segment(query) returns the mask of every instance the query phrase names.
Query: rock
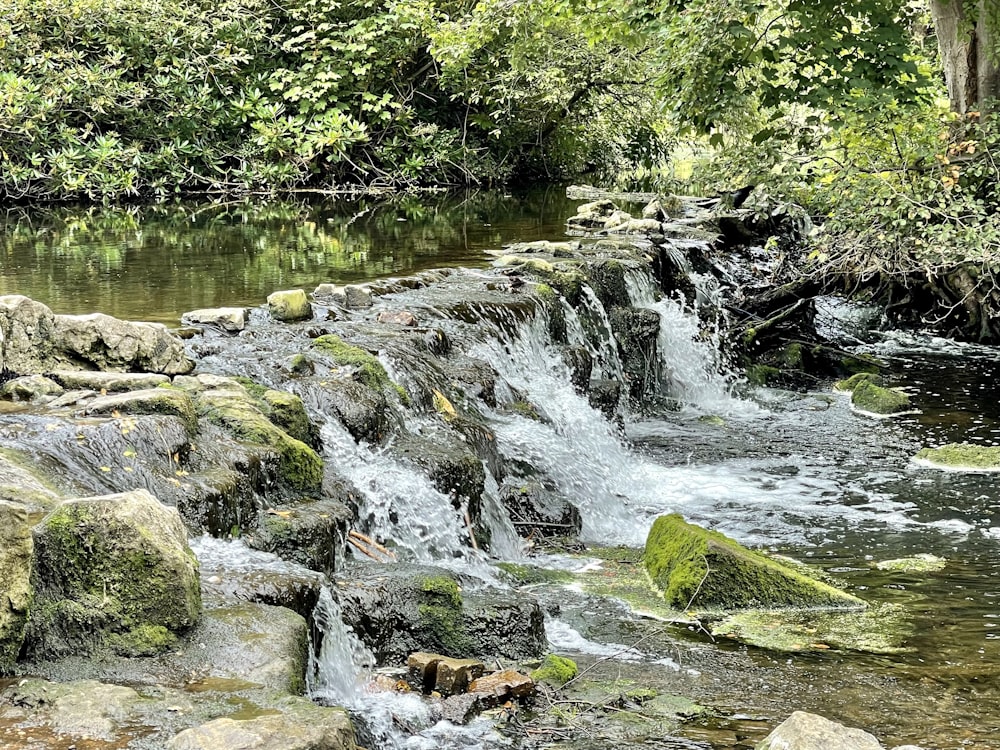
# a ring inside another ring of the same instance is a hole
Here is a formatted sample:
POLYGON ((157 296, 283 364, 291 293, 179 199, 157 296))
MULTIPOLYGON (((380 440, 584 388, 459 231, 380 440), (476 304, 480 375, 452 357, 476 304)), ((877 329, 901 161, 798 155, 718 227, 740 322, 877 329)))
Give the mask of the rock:
POLYGON ((910 399, 906 394, 894 389, 884 388, 866 380, 862 380, 855 385, 852 394, 851 405, 858 411, 878 416, 891 416, 904 413, 911 409, 910 399))
POLYGON ((584 346, 571 346, 563 348, 560 352, 562 359, 570 371, 570 380, 578 392, 584 392, 588 389, 593 369, 593 356, 584 346))
POLYGON ((642 210, 642 219, 652 219, 661 222, 668 217, 663 205, 659 199, 654 199, 647 204, 642 210))
POLYGON ((351 511, 341 503, 332 500, 314 501, 310 500, 291 506, 270 508, 262 512, 256 530, 245 539, 250 547, 275 554, 285 560, 295 562, 310 569, 332 575, 337 563, 343 553, 349 525, 353 519, 351 511))
POLYGON ((372 294, 370 290, 363 287, 352 285, 348 285, 343 288, 346 305, 349 309, 359 310, 372 307, 373 303, 372 294))
POLYGON ((609 318, 621 353, 622 367, 629 386, 629 394, 632 399, 638 401, 645 395, 659 387, 659 370, 658 341, 660 329, 660 316, 656 311, 643 308, 614 307, 611 311, 609 318))
POLYGON ((166 743, 166 750, 278 750, 355 750, 354 730, 346 711, 340 708, 319 706, 306 699, 299 699, 282 704, 283 712, 277 715, 266 715, 243 719, 219 718, 177 734, 166 743))
POLYGON ((481 661, 474 659, 460 659, 427 652, 415 652, 407 657, 408 669, 419 681, 425 692, 435 691, 444 696, 454 695, 466 692, 471 682, 485 673, 485 666, 481 661))
POLYGON ((282 479, 295 490, 306 491, 318 489, 323 481, 323 461, 313 448, 290 435, 267 418, 256 405, 246 390, 232 380, 218 388, 204 391, 196 395, 196 407, 199 414, 210 422, 223 428, 237 440, 269 448, 278 454, 282 479))
POLYGON ((534 598, 514 590, 486 589, 472 593, 463 592, 453 574, 446 570, 424 566, 386 564, 365 568, 355 568, 351 580, 337 580, 337 590, 345 620, 381 663, 398 663, 415 651, 425 651, 457 658, 527 658, 540 655, 546 644, 542 612, 534 598))
POLYGON ((293 322, 312 319, 313 311, 306 294, 302 289, 273 292, 267 299, 268 311, 273 319, 283 322, 293 322))
POLYGON ((59 495, 50 487, 26 468, 20 465, 19 461, 27 461, 28 457, 14 451, 4 452, 0 451, 0 500, 7 501, 21 507, 30 514, 37 514, 37 518, 41 517, 42 512, 52 507, 60 501, 59 495))
POLYGON ((393 453, 420 467, 439 491, 452 497, 456 507, 465 507, 474 521, 478 517, 485 484, 485 471, 481 460, 464 441, 445 429, 438 429, 419 436, 410 434, 399 435, 389 446, 393 453))
POLYGON ((193 435, 198 430, 197 415, 193 399, 187 392, 168 388, 149 388, 151 389, 130 391, 99 397, 85 404, 79 415, 85 416, 126 414, 131 415, 161 415, 178 417, 183 423, 189 435, 193 435))
POLYGON ((47 377, 37 374, 15 378, 4 383, 0 391, 0 395, 15 401, 35 401, 50 396, 59 396, 65 391, 58 383, 47 377))
POLYGON ((717 532, 709 531, 685 522, 678 513, 657 518, 650 531, 645 545, 644 564, 656 588, 662 591, 667 604, 681 611, 689 609, 725 611, 753 608, 816 607, 865 608, 864 601, 745 547, 717 532))
POLYGON ((531 673, 531 679, 537 683, 542 682, 558 688, 576 677, 578 673, 578 667, 573 660, 550 653, 545 658, 540 666, 531 673))
POLYGON ((0 674, 11 672, 22 645, 33 592, 30 581, 33 551, 33 544, 29 513, 23 506, 0 499, 0 674))
POLYGON ((314 289, 313 294, 316 297, 331 297, 339 293, 341 288, 337 285, 332 283, 321 283, 314 289))
POLYGON ((617 419, 622 387, 620 381, 609 379, 593 379, 589 381, 588 394, 588 402, 591 407, 603 413, 608 420, 613 421, 617 419))
POLYGON ((489 707, 483 695, 467 693, 451 696, 442 701, 440 705, 442 719, 458 725, 467 724, 479 715, 485 708, 489 707))
POLYGON ((859 372, 845 379, 837 381, 834 385, 834 390, 842 392, 853 392, 858 385, 864 382, 868 382, 877 385, 881 385, 882 380, 881 376, 876 373, 864 372, 859 372))
POLYGON ((501 487, 500 500, 506 509, 517 532, 521 537, 541 538, 555 536, 576 536, 582 528, 582 519, 578 509, 564 497, 546 488, 542 483, 532 480, 524 480, 512 483, 506 483, 501 487))
POLYGON ((469 686, 469 692, 482 694, 489 697, 489 703, 496 705, 510 699, 516 700, 527 698, 535 692, 535 684, 532 678, 513 669, 507 669, 477 678, 469 686))
POLYGON ((607 218, 619 209, 611 200, 601 199, 578 206, 576 215, 568 219, 566 223, 569 229, 574 230, 604 229, 607 224, 607 218))
POLYGON ((874 567, 880 570, 893 572, 912 573, 935 572, 944 569, 948 563, 946 559, 928 553, 919 553, 910 557, 900 558, 876 562, 874 567))
POLYGON ((57 507, 34 530, 34 565, 31 582, 36 593, 25 643, 29 654, 39 659, 97 650, 106 647, 125 652, 156 652, 173 643, 176 634, 193 626, 202 614, 198 564, 187 542, 187 535, 176 509, 165 507, 145 489, 121 494, 68 500, 57 507))
POLYGON ((288 433, 291 437, 304 443, 315 449, 319 449, 321 445, 319 430, 309 417, 302 400, 299 396, 283 391, 268 389, 263 392, 258 402, 262 411, 270 421, 288 433))
POLYGON ((817 715, 800 711, 796 711, 756 746, 756 750, 882 750, 882 746, 874 736, 860 729, 850 728, 817 715))
POLYGON ((915 455, 915 461, 922 465, 934 468, 953 471, 987 472, 1000 471, 1000 447, 988 446, 980 446, 967 443, 947 444, 937 448, 923 448, 915 455))
POLYGON ((649 235, 658 234, 662 233, 662 222, 653 218, 644 218, 640 219, 629 217, 625 220, 614 224, 609 223, 605 230, 612 234, 649 235))
POLYGON ((184 313, 181 319, 186 325, 212 326, 217 327, 228 333, 235 333, 245 329, 250 312, 248 308, 230 307, 200 309, 184 313))
POLYGON ((81 366, 102 370, 154 372, 172 375, 190 372, 194 365, 186 355, 182 341, 160 324, 127 322, 99 313, 81 316, 54 315, 49 308, 24 296, 10 295, 0 297, 0 369, 23 375, 81 366))
POLYGON ((406 327, 412 327, 417 326, 418 322, 416 317, 410 311, 383 311, 377 316, 377 321, 382 324, 389 324, 398 325, 406 327))
POLYGON ((150 389, 161 385, 170 383, 171 378, 166 375, 151 373, 126 373, 91 371, 58 370, 49 373, 49 377, 67 389, 83 389, 109 393, 150 389))
POLYGON ((356 441, 379 445, 390 436, 392 426, 388 401, 384 393, 351 379, 315 379, 299 382, 298 390, 309 405, 333 418, 342 424, 356 441))

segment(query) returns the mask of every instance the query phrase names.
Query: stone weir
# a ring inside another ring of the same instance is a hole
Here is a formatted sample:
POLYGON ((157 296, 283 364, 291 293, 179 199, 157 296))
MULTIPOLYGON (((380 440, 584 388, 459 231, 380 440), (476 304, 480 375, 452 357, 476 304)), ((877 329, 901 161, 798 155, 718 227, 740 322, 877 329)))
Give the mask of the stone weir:
POLYGON ((539 606, 530 596, 482 582, 482 574, 453 573, 459 560, 471 571, 490 558, 515 556, 526 542, 581 534, 580 499, 559 489, 544 470, 504 451, 494 428, 500 423, 546 424, 559 404, 530 399, 513 360, 534 362, 534 371, 570 383, 609 427, 650 401, 675 398, 656 302, 668 296, 711 330, 719 309, 697 303, 698 279, 725 280, 715 251, 735 243, 765 242, 774 224, 751 211, 723 212, 691 201, 651 202, 636 219, 605 198, 585 205, 567 224, 571 240, 512 245, 499 251, 491 271, 447 269, 369 285, 275 292, 261 308, 191 311, 178 331, 96 315, 64 317, 25 297, 0 296, 0 674, 27 675, 0 694, 0 734, 55 747, 85 738, 116 747, 256 747, 282 736, 282 747, 352 747, 355 740, 346 715, 301 696, 317 679, 318 638, 307 647, 318 601, 331 592, 371 656, 381 664, 399 663, 415 651, 492 660, 541 656, 546 646, 539 606))

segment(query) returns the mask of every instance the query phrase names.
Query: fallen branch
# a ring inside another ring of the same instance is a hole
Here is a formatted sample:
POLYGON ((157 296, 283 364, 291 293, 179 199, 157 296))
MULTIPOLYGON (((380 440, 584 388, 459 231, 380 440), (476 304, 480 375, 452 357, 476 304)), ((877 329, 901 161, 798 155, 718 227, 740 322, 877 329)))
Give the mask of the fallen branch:
POLYGON ((358 550, 370 558, 379 562, 385 562, 396 561, 396 554, 369 537, 355 530, 349 530, 347 541, 358 550))

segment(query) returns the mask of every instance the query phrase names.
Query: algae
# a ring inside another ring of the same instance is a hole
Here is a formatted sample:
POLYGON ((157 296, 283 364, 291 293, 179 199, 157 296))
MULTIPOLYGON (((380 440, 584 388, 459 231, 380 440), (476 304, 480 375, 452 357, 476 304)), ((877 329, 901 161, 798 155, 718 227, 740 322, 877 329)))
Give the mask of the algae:
POLYGON ((920 553, 909 557, 892 559, 876 562, 874 567, 882 571, 911 573, 934 572, 941 570, 947 565, 947 561, 943 558, 927 553, 920 553))
POLYGON ((531 673, 531 678, 537 683, 545 683, 557 688, 562 686, 577 676, 579 670, 576 663, 571 659, 550 653, 545 656, 540 666, 531 673))
POLYGON ((1000 447, 994 446, 979 446, 967 443, 947 444, 937 448, 923 448, 915 456, 916 461, 932 467, 948 470, 983 471, 1000 471, 1000 447))
POLYGON ((644 562, 655 586, 663 592, 664 599, 669 606, 685 611, 692 608, 722 611, 766 607, 842 607, 863 608, 866 604, 860 599, 745 547, 717 532, 706 530, 688 523, 677 513, 657 518, 650 530, 645 547, 644 562))
POLYGON ((572 573, 562 570, 550 569, 510 562, 499 562, 495 564, 517 583, 522 585, 567 583, 575 579, 572 573))

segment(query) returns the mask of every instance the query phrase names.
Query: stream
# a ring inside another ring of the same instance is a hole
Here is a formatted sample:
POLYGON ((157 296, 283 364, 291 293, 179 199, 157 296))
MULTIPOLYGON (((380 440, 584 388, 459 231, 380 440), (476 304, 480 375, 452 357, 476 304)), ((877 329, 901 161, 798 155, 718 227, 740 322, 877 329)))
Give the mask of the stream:
MULTIPOLYGON (((907 390, 919 412, 885 421, 852 413, 849 399, 824 382, 808 393, 749 387, 720 361, 716 341, 699 335, 694 311, 675 300, 657 300, 643 279, 630 279, 630 298, 660 313, 663 389, 671 399, 613 424, 573 389, 568 369, 549 340, 544 320, 481 321, 469 354, 491 362, 503 379, 545 410, 543 422, 482 406, 504 458, 538 467, 581 509, 584 541, 641 548, 652 520, 672 511, 752 546, 761 546, 824 568, 865 599, 900 604, 914 628, 905 653, 875 656, 835 650, 789 655, 712 639, 687 627, 663 624, 577 591, 538 589, 544 603, 554 601, 545 628, 553 649, 575 659, 598 679, 626 679, 688 697, 713 711, 679 730, 679 744, 659 744, 655 737, 614 747, 750 748, 795 709, 810 711, 874 733, 887 747, 911 742, 932 750, 1000 747, 1000 497, 993 475, 943 472, 917 466, 910 459, 922 447, 954 442, 1000 445, 1000 403, 990 396, 1000 374, 1000 351, 915 333, 860 331, 839 318, 851 308, 834 303, 825 315, 830 330, 888 363, 888 384, 907 390), (941 571, 913 574, 877 570, 874 562, 929 552, 948 561, 941 571)), ((54 210, 45 214, 9 213, 0 223, 0 294, 25 294, 63 313, 104 312, 124 318, 177 323, 182 312, 201 307, 259 304, 273 290, 397 277, 440 266, 483 269, 492 261, 486 252, 516 241, 559 240, 575 204, 555 188, 523 195, 480 194, 339 205, 189 206, 147 211, 54 210)), ((325 458, 351 468, 348 476, 365 494, 365 513, 414 560, 442 564, 495 582, 490 562, 455 545, 464 529, 449 500, 413 469, 359 445, 337 424, 323 426, 325 458)), ((380 746, 412 749, 534 747, 484 718, 462 728, 434 721, 414 696, 370 696, 359 689, 369 657, 338 619, 335 601, 324 601, 326 637, 309 685, 315 698, 348 704, 380 746)), ((495 558, 532 559, 501 510, 487 503, 495 558)), ((550 552, 533 560, 546 567, 574 569, 588 564, 588 557, 550 552)), ((400 304, 436 311, 433 298, 415 294, 400 304)), ((199 370, 243 366, 208 356, 199 370)))

